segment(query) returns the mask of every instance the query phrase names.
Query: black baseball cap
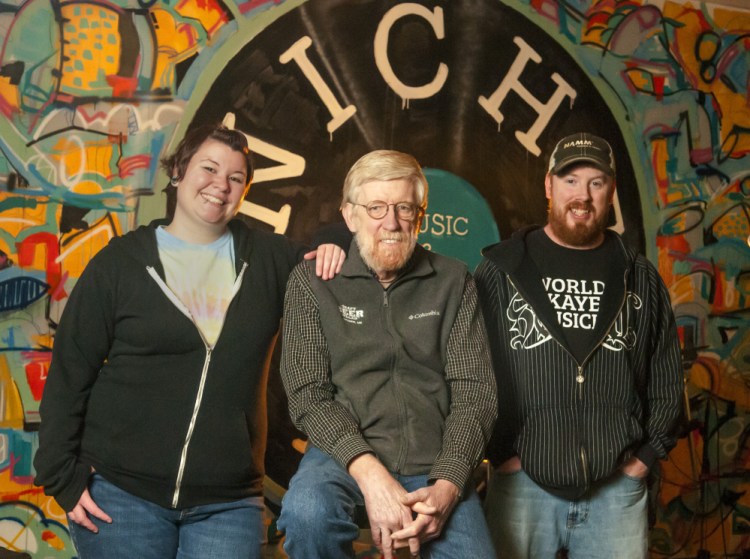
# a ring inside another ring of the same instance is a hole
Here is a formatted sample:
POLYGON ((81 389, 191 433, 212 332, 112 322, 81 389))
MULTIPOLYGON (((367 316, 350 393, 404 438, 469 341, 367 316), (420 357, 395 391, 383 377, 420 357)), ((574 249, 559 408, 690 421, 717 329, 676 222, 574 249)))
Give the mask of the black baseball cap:
POLYGON ((588 133, 577 133, 566 137, 557 142, 549 161, 548 172, 553 175, 557 175, 565 168, 575 163, 586 162, 591 164, 611 176, 615 177, 615 163, 612 149, 608 142, 598 136, 588 133))

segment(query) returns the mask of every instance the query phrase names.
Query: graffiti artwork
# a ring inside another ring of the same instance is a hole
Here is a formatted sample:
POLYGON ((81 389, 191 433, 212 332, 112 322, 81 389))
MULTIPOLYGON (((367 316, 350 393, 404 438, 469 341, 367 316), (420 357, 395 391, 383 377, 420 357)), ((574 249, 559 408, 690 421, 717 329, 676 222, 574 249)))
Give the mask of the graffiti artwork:
MULTIPOLYGON (((706 2, 575 0, 429 0, 407 1, 204 0, 11 0, 0 5, 0 477, 0 546, 40 557, 75 557, 63 511, 32 482, 39 406, 59 318, 83 268, 108 241, 168 212, 159 160, 192 126, 220 120, 245 133, 256 158, 256 176, 240 213, 255 226, 307 241, 319 226, 339 220, 338 198, 346 169, 364 152, 381 147, 412 152, 424 166, 433 189, 419 240, 440 252, 464 259, 473 269, 483 248, 525 225, 545 221, 544 163, 558 137, 584 129, 608 138, 617 152, 618 194, 610 225, 655 263, 670 292, 681 338, 686 381, 684 434, 652 487, 652 556, 689 557, 707 549, 715 556, 736 555, 750 546, 750 180, 750 10, 706 2)), ((305 444, 289 420, 280 380, 272 373, 269 392, 268 497, 270 539, 275 538, 273 515, 305 444)), ((360 557, 373 556, 370 546, 361 545, 360 557)))

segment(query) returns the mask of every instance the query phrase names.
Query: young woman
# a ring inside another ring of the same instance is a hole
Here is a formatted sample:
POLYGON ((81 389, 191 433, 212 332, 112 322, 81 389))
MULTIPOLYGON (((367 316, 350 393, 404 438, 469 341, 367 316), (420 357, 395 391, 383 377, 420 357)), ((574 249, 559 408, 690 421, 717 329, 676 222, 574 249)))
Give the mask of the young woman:
MULTIPOLYGON (((113 240, 91 260, 72 292, 56 333, 52 360, 40 411, 39 449, 35 457, 36 482, 68 512, 71 534, 81 559, 259 558, 262 539, 262 486, 266 438, 265 361, 279 327, 287 276, 301 258, 315 255, 281 236, 251 229, 234 218, 252 180, 253 169, 245 136, 218 125, 193 129, 162 163, 177 194, 173 220, 158 220, 113 240)), ((320 275, 330 277, 339 270, 345 254, 339 247, 324 245, 318 258, 320 275)))

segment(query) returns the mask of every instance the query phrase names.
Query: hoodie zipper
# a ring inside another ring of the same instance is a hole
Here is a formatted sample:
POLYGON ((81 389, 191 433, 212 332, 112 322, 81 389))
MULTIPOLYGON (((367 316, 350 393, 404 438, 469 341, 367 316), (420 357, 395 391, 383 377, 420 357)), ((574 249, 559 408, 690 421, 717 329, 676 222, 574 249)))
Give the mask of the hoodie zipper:
MULTIPOLYGON (((578 398, 579 402, 583 402, 583 384, 585 380, 583 372, 585 366, 593 355, 595 351, 599 348, 606 338, 615 322, 622 312, 627 299, 627 283, 628 271, 627 267, 624 276, 624 286, 623 297, 618 309, 610 323, 604 331, 603 335, 598 341, 591 351, 582 362, 581 364, 577 364, 578 370, 576 378, 578 385, 578 398)), ((589 484, 588 460, 585 448, 581 445, 579 449, 585 484, 587 488, 589 484)))
MULTIPOLYGON (((187 460, 187 456, 198 415, 201 407, 203 396, 213 349, 206 341, 189 310, 168 286, 152 265, 147 267, 148 272, 168 298, 196 327, 205 347, 206 353, 193 409, 180 455, 180 460, 172 500, 172 508, 177 508, 187 460)), ((226 318, 229 306, 239 290, 248 263, 243 262, 243 266, 234 282, 227 309, 224 315, 217 340, 220 338, 226 318)))

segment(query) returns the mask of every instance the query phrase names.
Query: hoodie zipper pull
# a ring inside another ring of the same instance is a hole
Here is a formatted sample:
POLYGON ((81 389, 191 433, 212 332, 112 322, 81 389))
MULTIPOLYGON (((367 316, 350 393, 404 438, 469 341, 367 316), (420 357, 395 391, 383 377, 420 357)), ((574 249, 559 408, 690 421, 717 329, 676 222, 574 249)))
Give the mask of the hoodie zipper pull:
POLYGON ((583 384, 585 379, 583 375, 583 369, 580 364, 578 367, 578 373, 576 377, 576 381, 578 384, 578 394, 579 400, 583 400, 583 384))

